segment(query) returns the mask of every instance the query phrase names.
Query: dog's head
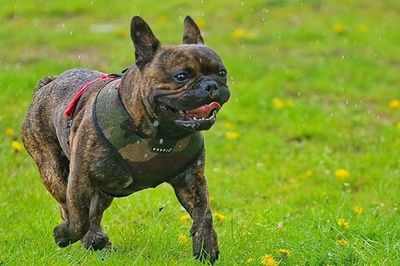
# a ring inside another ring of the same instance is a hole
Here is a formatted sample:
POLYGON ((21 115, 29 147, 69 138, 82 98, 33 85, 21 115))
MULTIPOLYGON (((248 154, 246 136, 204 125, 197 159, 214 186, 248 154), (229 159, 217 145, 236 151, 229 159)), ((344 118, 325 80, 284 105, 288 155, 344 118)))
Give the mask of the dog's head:
POLYGON ((227 70, 218 55, 211 49, 205 46, 199 29, 191 17, 187 16, 184 21, 183 41, 181 45, 161 45, 159 41, 155 36, 148 25, 142 18, 134 16, 131 23, 131 35, 135 49, 136 65, 139 70, 140 82, 142 86, 139 88, 146 111, 150 116, 161 124, 177 129, 186 131, 205 130, 209 129, 215 122, 217 113, 222 106, 231 97, 227 84, 227 70))

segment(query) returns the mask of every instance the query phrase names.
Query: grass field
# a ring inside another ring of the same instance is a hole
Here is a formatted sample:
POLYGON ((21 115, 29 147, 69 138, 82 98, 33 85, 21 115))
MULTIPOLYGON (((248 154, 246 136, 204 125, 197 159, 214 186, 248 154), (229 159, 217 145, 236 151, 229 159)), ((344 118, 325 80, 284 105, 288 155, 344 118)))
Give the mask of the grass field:
POLYGON ((38 172, 32 160, 20 146, 20 125, 31 99, 36 82, 45 75, 54 75, 71 68, 82 67, 116 73, 134 63, 134 56, 129 34, 130 17, 139 14, 147 20, 160 40, 165 43, 176 43, 181 40, 183 16, 190 14, 201 26, 206 43, 220 54, 227 66, 232 97, 220 113, 216 125, 206 134, 207 162, 206 171, 221 253, 218 265, 276 265, 400 265, 399 195, 400 191, 400 15, 400 2, 396 0, 376 1, 269 0, 239 1, 137 1, 64 1, 11 1, 0 5, 0 265, 189 265, 198 264, 191 256, 191 241, 187 237, 191 225, 169 186, 165 185, 116 200, 106 212, 103 224, 115 247, 113 252, 88 252, 78 243, 64 249, 57 248, 53 241, 52 230, 61 221, 56 203, 41 183, 38 172))

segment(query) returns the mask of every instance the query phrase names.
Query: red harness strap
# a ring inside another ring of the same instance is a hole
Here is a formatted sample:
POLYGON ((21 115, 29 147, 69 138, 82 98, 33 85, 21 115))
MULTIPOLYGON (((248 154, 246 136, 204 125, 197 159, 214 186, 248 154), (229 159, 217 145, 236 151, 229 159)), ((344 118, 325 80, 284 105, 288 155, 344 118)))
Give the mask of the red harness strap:
POLYGON ((76 93, 66 109, 65 108, 64 114, 68 117, 72 117, 72 115, 77 104, 82 95, 83 95, 90 86, 93 83, 98 80, 100 80, 113 79, 118 78, 114 75, 103 74, 98 78, 87 83, 82 86, 76 93))

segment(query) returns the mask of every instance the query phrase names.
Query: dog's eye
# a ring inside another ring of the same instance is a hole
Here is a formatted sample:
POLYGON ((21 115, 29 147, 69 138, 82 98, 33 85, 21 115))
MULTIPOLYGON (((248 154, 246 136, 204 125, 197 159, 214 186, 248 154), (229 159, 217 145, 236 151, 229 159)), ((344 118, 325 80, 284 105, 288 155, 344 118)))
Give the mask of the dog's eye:
POLYGON ((185 82, 189 80, 189 75, 185 72, 180 72, 178 73, 174 75, 173 74, 173 78, 176 82, 181 83, 185 82))
POLYGON ((220 77, 226 77, 227 73, 227 71, 223 69, 219 71, 218 74, 220 77))

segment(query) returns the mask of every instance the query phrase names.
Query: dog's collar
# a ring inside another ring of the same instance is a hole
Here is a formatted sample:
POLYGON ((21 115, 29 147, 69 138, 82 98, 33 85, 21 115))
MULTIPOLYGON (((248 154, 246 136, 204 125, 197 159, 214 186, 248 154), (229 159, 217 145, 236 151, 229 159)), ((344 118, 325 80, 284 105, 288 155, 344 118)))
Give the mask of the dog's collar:
POLYGON ((201 132, 195 132, 181 139, 176 139, 159 136, 151 138, 143 138, 138 130, 133 120, 125 108, 120 97, 117 87, 119 80, 115 80, 108 83, 98 92, 93 108, 93 114, 94 124, 97 130, 106 142, 111 146, 114 153, 119 159, 123 159, 130 169, 130 171, 136 178, 136 183, 153 186, 165 181, 166 179, 174 176, 180 173, 196 160, 202 152, 204 144, 203 138, 201 132))
POLYGON ((140 133, 138 132, 133 120, 125 108, 120 97, 118 88, 121 80, 117 79, 110 82, 103 87, 98 93, 95 104, 95 114, 98 126, 114 147, 118 149, 125 145, 129 144, 133 145, 146 142, 149 147, 149 151, 156 153, 173 153, 181 150, 179 147, 178 142, 186 142, 194 137, 198 141, 203 142, 203 138, 199 132, 195 132, 181 139, 173 138, 168 138, 161 136, 156 136, 150 139, 142 137, 140 133))

